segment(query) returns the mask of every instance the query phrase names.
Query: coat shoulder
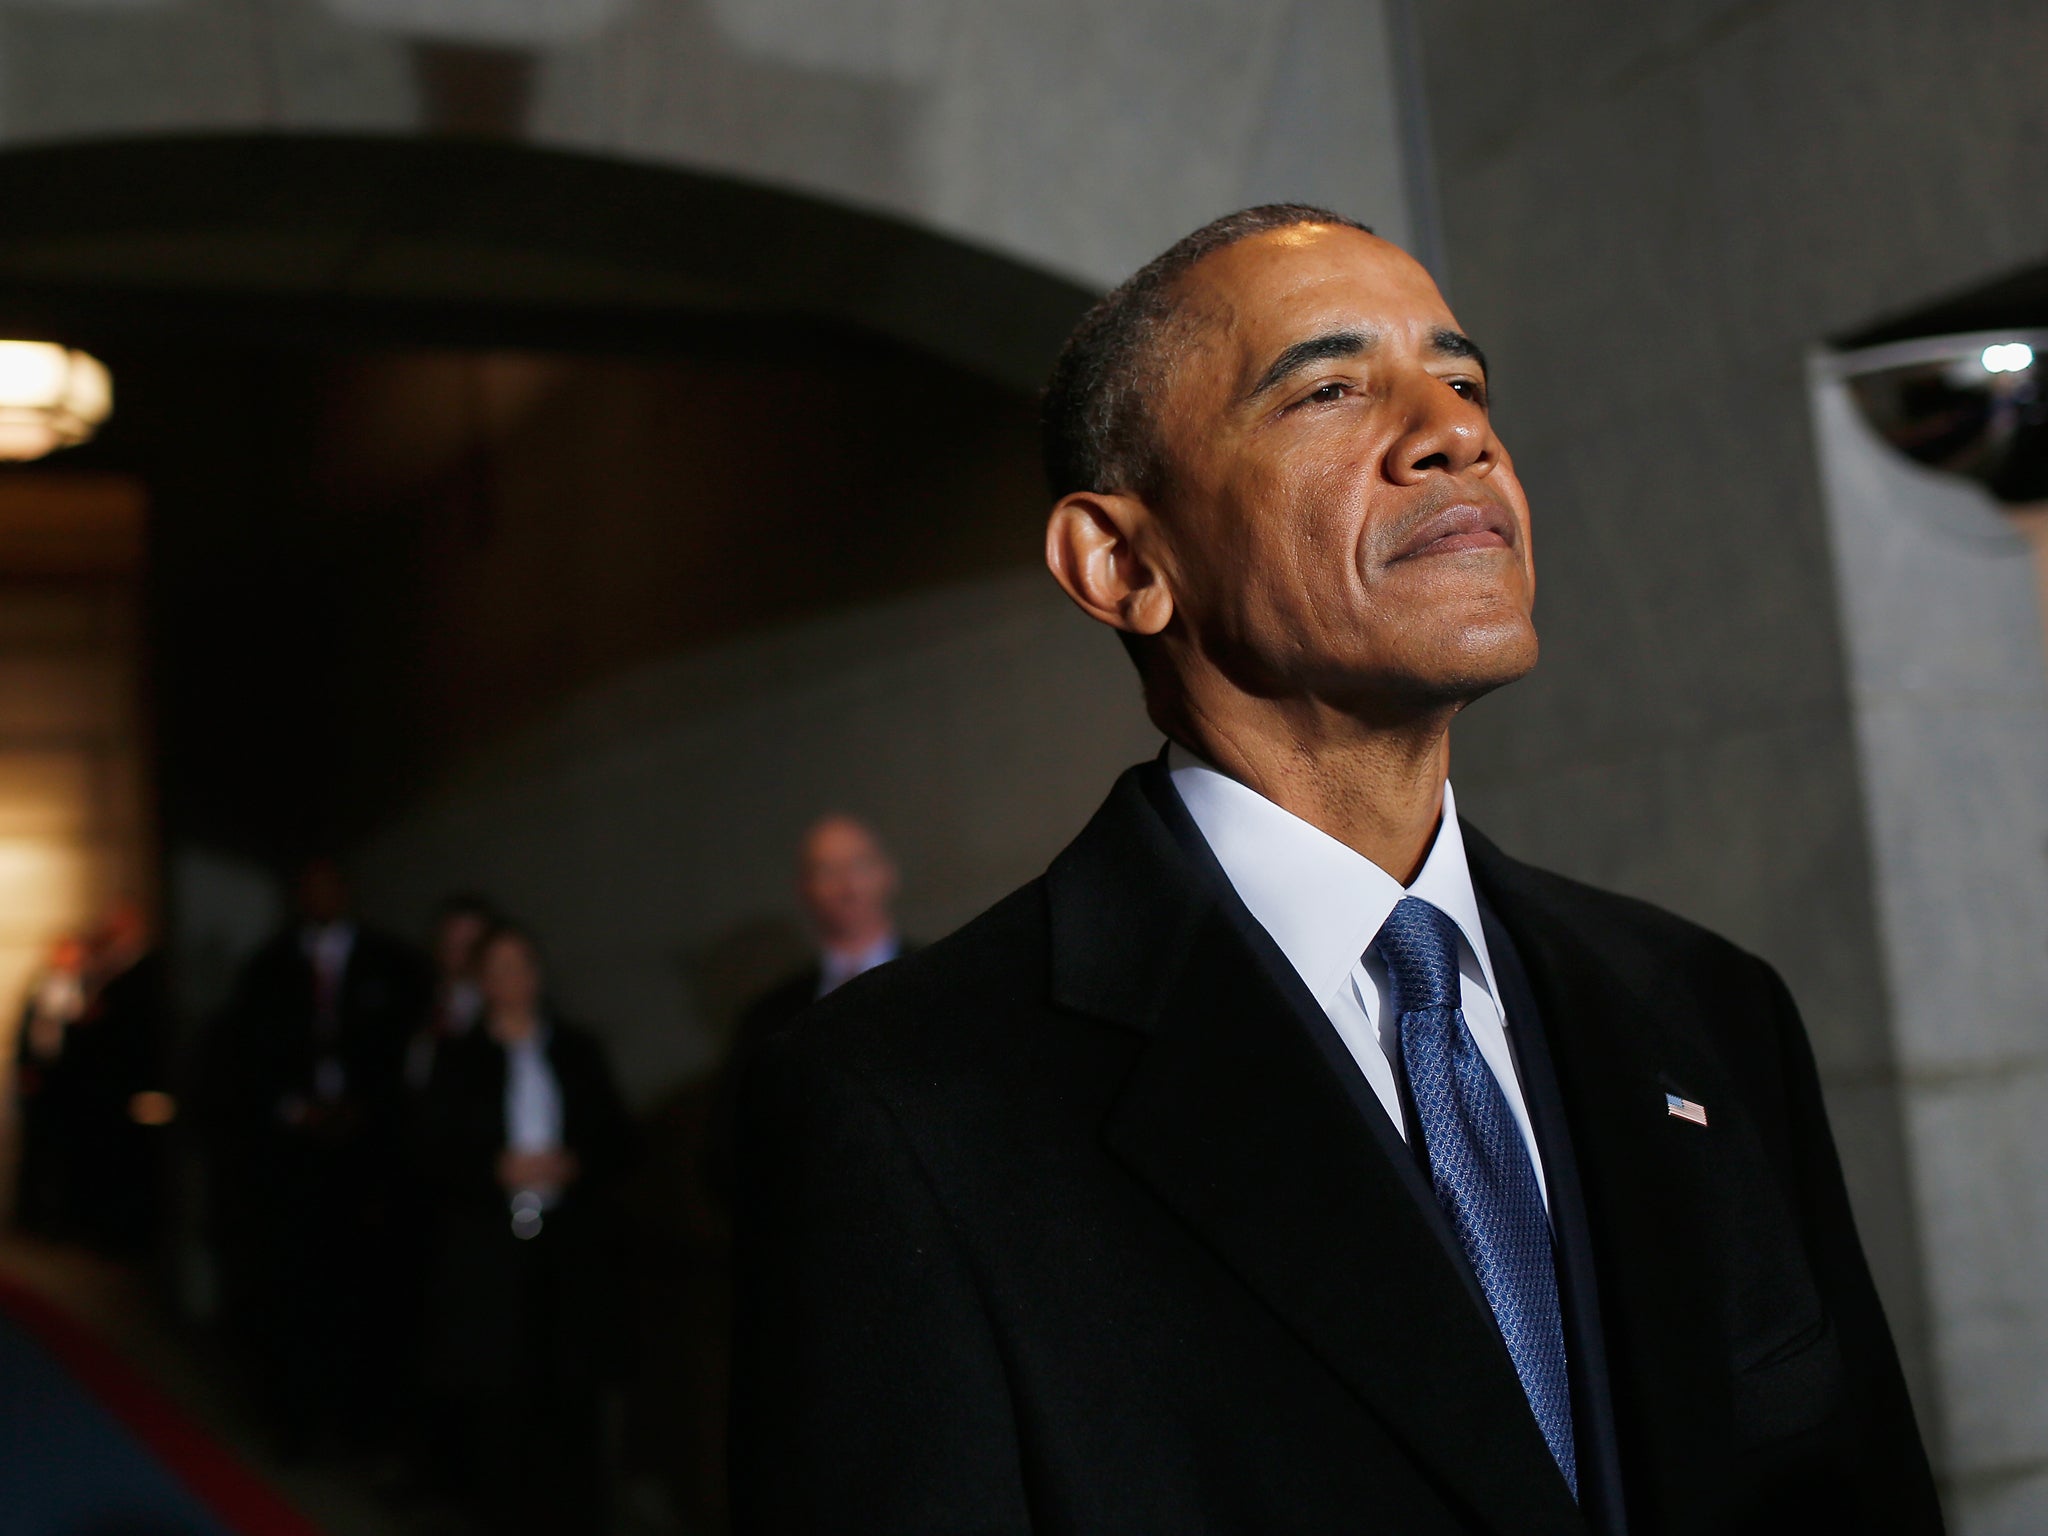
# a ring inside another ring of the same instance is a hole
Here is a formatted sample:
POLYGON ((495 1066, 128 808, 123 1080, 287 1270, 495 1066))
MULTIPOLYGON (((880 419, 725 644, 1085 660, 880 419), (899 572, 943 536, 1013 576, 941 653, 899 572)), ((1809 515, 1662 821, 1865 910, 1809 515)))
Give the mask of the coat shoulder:
POLYGON ((1569 928, 1583 940, 1603 951, 1610 962, 1647 980, 1668 979, 1673 973, 1774 974, 1766 962, 1715 931, 1646 900, 1600 887, 1511 857, 1468 822, 1462 827, 1476 884, 1512 932, 1520 919, 1534 911, 1569 928))

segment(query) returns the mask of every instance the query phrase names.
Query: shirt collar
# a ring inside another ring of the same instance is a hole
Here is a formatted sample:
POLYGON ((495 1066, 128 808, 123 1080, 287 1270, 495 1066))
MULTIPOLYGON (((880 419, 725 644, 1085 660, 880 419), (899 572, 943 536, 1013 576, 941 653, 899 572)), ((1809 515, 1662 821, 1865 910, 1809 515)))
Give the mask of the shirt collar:
POLYGON ((1326 1002, 1349 976, 1402 896, 1410 894, 1433 904, 1454 922, 1476 960, 1489 994, 1499 1000, 1449 782, 1445 782, 1441 823, 1421 871, 1407 889, 1367 858, 1174 744, 1167 752, 1172 783, 1245 906, 1276 943, 1318 1002, 1326 1002))
POLYGON ((351 952, 355 937, 355 925, 345 919, 325 924, 307 924, 301 930, 302 951, 308 956, 325 965, 336 965, 345 961, 351 952))
POLYGON ((900 936, 892 930, 865 950, 849 952, 824 951, 820 963, 820 996, 866 972, 896 958, 901 948, 900 936))
POLYGON ((512 1058, 545 1059, 548 1054, 552 1038, 552 1028, 544 1016, 537 1020, 533 1031, 519 1040, 502 1044, 501 1048, 512 1058))

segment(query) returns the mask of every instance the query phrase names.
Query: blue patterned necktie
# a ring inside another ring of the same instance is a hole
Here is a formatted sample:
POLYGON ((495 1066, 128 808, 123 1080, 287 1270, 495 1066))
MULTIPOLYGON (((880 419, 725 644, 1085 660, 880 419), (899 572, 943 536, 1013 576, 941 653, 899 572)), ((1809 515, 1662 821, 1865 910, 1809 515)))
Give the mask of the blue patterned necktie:
POLYGON ((1498 1082, 1474 1041, 1462 1010, 1455 927, 1444 913, 1425 901, 1407 896, 1397 904, 1373 943, 1387 970, 1391 1006, 1398 1017, 1402 1060, 1437 1194, 1490 1306, 1540 1430, 1575 1497, 1577 1484, 1572 1411, 1549 1221, 1528 1150, 1498 1082))

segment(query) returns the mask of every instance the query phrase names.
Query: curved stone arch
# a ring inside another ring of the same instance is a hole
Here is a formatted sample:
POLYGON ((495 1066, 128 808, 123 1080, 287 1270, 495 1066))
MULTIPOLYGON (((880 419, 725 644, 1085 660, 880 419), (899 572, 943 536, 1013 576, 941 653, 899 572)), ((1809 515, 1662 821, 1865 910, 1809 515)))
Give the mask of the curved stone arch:
POLYGON ((820 326, 917 348, 1014 390, 1034 391, 1090 294, 1069 281, 884 215, 728 177, 512 143, 316 135, 198 135, 55 145, 0 152, 0 324, 19 333, 167 332, 184 327, 314 335, 401 333, 412 339, 636 349, 661 347, 679 338, 820 326))

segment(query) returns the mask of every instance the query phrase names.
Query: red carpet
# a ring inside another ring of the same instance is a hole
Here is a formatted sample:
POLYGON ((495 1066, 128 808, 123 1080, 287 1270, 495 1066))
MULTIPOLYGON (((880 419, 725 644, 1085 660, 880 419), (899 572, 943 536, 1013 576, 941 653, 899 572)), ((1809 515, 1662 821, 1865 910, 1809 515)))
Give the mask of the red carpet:
POLYGON ((0 1276, 0 1313, 67 1374, 73 1385, 115 1421, 226 1529, 238 1536, 321 1536, 319 1530, 289 1506, 248 1468, 76 1321, 30 1290, 0 1276))

